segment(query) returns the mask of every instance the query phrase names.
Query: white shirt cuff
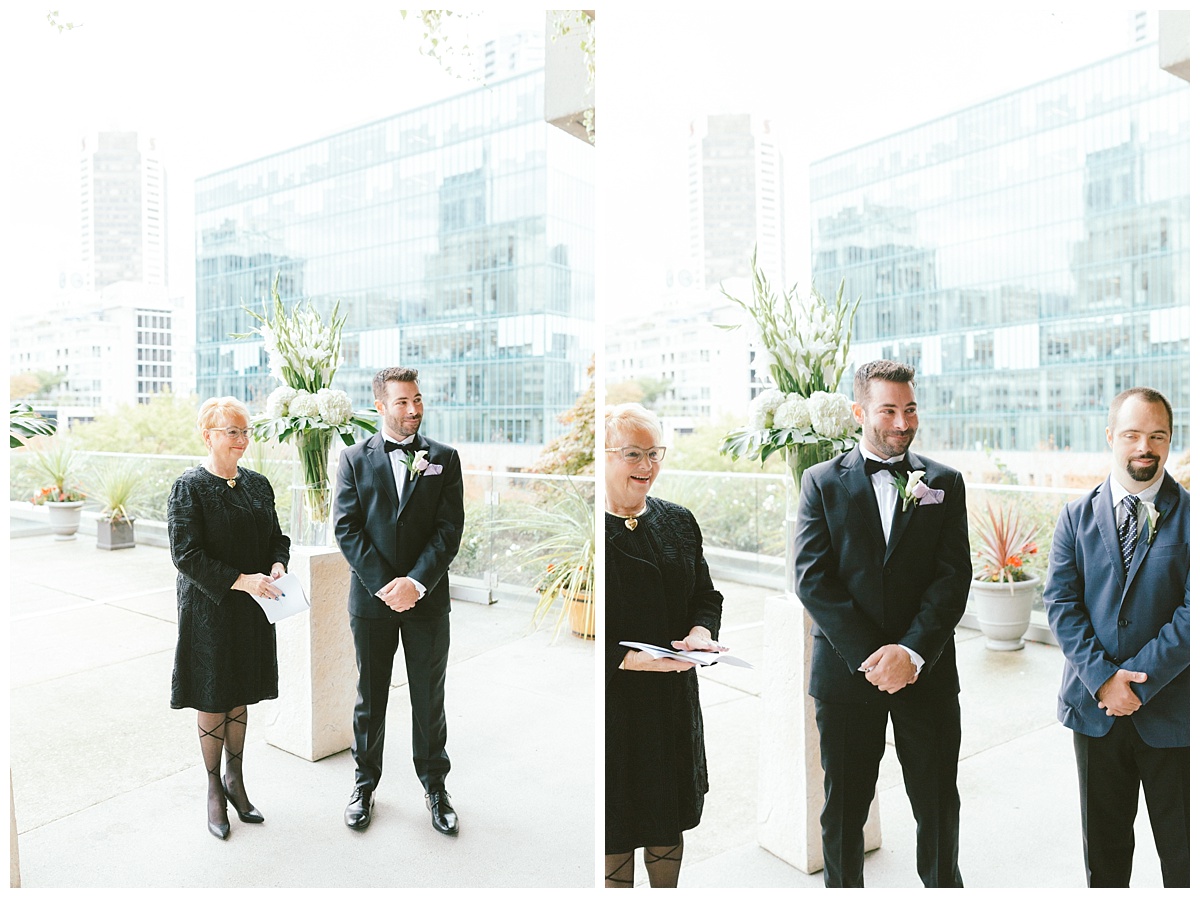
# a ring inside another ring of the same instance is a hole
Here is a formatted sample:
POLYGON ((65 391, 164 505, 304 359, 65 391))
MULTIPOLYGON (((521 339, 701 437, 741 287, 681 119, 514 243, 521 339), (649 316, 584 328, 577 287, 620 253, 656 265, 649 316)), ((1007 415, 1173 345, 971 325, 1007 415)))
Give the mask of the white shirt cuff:
POLYGON ((918 675, 921 671, 925 662, 923 658, 915 651, 901 644, 900 647, 906 651, 916 668, 918 675))

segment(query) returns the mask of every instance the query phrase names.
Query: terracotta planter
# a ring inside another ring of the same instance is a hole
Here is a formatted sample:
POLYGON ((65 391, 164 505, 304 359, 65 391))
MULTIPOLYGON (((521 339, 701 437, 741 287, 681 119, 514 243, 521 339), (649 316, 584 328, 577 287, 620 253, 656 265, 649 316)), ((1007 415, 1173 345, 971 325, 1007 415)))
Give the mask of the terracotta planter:
POLYGON ((591 593, 578 593, 572 598, 569 613, 569 621, 573 635, 586 639, 595 639, 595 608, 594 599, 591 593))
POLYGON ((136 545, 133 519, 109 520, 100 519, 97 523, 97 548, 107 550, 114 550, 134 547, 136 545))
POLYGON ((83 501, 75 501, 73 502, 46 502, 45 505, 49 513, 49 523, 56 540, 74 540, 80 524, 83 501))
POLYGON ((996 651, 1012 651, 1022 649, 1024 645, 1023 636, 1030 626, 1032 606, 1040 578, 1034 577, 1028 580, 1012 583, 1002 582, 998 583, 973 580, 970 589, 979 628, 986 638, 986 648, 996 651))

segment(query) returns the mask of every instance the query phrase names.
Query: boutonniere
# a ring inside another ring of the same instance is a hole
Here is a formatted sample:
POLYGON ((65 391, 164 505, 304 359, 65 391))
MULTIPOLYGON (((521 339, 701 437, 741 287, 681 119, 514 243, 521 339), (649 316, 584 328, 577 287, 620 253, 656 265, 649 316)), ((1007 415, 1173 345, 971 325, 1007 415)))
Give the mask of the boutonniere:
POLYGON ((1147 514, 1148 546, 1152 544, 1157 528, 1157 524, 1160 514, 1159 510, 1151 502, 1144 503, 1147 514))
POLYGON ((409 473, 409 480, 412 481, 420 473, 424 471, 429 467, 429 463, 426 458, 429 450, 420 450, 415 452, 405 460, 409 473))
POLYGON ((923 480, 925 474, 925 470, 914 470, 909 473, 906 481, 902 475, 895 475, 894 482, 902 502, 901 513, 907 512, 911 505, 927 505, 942 504, 944 497, 944 490, 930 488, 923 480))

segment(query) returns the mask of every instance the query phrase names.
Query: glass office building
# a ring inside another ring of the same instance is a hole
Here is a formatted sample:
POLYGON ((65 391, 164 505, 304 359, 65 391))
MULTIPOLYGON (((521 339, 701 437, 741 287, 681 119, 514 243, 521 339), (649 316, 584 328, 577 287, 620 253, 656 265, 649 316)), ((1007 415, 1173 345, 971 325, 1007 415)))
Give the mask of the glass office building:
POLYGON ((236 395, 258 410, 273 387, 262 341, 233 339, 254 324, 242 307, 261 310, 277 272, 285 304, 305 298, 327 315, 337 301, 348 316, 336 385, 349 391, 356 407, 371 406, 370 378, 383 366, 406 365, 419 369, 430 434, 450 443, 513 443, 539 447, 563 429, 556 419, 584 388, 594 335, 593 149, 543 121, 543 71, 539 69, 490 83, 463 94, 199 179, 196 186, 197 389, 201 396, 236 395))
POLYGON ((1160 389, 1175 405, 1175 447, 1189 445, 1189 85, 1159 69, 1157 45, 1151 44, 815 163, 811 170, 813 269, 816 286, 831 297, 844 277, 848 297, 863 296, 854 328, 854 362, 888 357, 916 366, 922 412, 921 442, 927 449, 1104 450, 1107 407, 1116 393, 1137 384, 1160 389))

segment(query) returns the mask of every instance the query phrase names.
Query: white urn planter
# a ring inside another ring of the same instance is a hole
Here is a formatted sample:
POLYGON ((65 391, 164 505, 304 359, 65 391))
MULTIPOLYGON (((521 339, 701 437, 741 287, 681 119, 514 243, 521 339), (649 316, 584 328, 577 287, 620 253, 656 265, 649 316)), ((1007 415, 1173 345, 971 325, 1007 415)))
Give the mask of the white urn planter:
POLYGON ((82 509, 85 503, 81 501, 73 501, 71 502, 46 502, 45 505, 48 510, 50 526, 56 540, 71 540, 76 538, 76 534, 80 525, 82 509))
POLYGON ((1040 579, 1034 576, 1029 579, 1012 583, 972 580, 970 588, 979 629, 985 636, 987 648, 995 651, 1012 651, 1024 648, 1024 636, 1030 625, 1033 600, 1040 579))

